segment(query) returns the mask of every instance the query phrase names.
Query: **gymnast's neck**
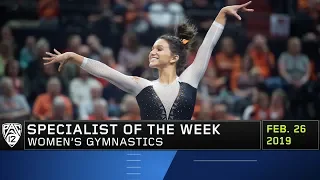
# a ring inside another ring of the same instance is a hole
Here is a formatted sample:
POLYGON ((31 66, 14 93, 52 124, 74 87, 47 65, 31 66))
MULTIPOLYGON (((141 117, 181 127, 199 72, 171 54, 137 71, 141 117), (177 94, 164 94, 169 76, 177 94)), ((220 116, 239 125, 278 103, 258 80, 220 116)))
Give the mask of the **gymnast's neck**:
POLYGON ((172 66, 167 66, 163 68, 159 68, 158 70, 159 74, 159 77, 158 81, 162 84, 170 84, 175 81, 177 77, 176 68, 175 66, 171 65, 172 66))

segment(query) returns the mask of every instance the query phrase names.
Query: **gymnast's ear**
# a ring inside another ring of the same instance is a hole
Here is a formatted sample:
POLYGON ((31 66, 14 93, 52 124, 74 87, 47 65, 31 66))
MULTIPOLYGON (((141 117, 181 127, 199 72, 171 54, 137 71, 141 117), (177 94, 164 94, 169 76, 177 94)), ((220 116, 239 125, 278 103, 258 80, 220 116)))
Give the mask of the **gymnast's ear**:
POLYGON ((179 59, 179 55, 175 55, 171 58, 170 63, 172 64, 176 63, 179 59))

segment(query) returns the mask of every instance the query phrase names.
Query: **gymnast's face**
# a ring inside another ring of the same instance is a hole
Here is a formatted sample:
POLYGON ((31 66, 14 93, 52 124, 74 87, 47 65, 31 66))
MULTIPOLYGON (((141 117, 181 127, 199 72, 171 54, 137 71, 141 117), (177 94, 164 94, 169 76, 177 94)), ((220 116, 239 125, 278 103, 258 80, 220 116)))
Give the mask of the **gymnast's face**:
POLYGON ((166 40, 162 39, 158 39, 154 44, 150 53, 149 54, 149 67, 154 68, 162 68, 168 66, 168 65, 176 63, 177 59, 178 58, 174 55, 172 53, 170 49, 169 44, 166 40))

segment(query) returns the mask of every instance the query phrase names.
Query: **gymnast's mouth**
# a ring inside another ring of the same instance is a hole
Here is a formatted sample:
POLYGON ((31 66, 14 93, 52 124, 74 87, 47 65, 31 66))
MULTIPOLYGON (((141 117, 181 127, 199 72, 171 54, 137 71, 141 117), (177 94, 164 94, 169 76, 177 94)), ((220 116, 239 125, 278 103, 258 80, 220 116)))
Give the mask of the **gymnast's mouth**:
POLYGON ((149 62, 157 61, 159 59, 155 57, 151 57, 149 60, 149 62))

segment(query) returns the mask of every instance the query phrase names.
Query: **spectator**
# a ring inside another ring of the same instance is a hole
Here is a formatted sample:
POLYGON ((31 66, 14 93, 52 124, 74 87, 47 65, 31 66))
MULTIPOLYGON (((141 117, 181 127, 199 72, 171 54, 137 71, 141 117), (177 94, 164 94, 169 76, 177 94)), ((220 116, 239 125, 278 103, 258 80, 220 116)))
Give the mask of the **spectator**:
POLYGON ((96 35, 92 34, 88 36, 86 42, 87 44, 90 48, 91 53, 89 57, 96 60, 100 60, 100 55, 104 48, 100 41, 100 40, 96 35))
POLYGON ((99 86, 101 84, 94 78, 90 77, 90 75, 84 70, 80 68, 77 69, 79 69, 78 74, 79 72, 78 77, 75 78, 71 81, 69 89, 69 96, 70 96, 73 103, 78 107, 83 103, 91 100, 91 96, 90 91, 93 87, 99 86))
POLYGON ((141 119, 140 114, 140 110, 138 105, 134 96, 128 95, 126 95, 123 99, 122 103, 121 104, 122 110, 124 114, 122 115, 120 119, 123 120, 139 120, 141 119))
POLYGON ((82 44, 82 40, 81 36, 77 34, 72 34, 74 35, 70 35, 68 39, 67 46, 67 47, 64 52, 77 52, 80 47, 82 44))
MULTIPOLYGON (((125 16, 126 23, 130 24, 137 20, 139 17, 140 16, 140 12, 143 12, 144 8, 145 1, 143 0, 133 0, 130 2, 128 2, 127 6, 127 10, 125 16)), ((131 27, 130 29, 132 29, 131 27)))
POLYGON ((270 102, 268 94, 267 94, 263 92, 259 92, 257 102, 252 105, 248 106, 245 110, 243 115, 243 119, 246 120, 269 120, 270 118, 269 102, 270 102))
POLYGON ((288 48, 287 52, 283 52, 280 56, 279 61, 278 67, 279 65, 279 72, 282 77, 286 82, 287 83, 292 85, 298 88, 308 82, 310 75, 310 64, 309 60, 307 56, 301 53, 301 43, 299 38, 295 37, 288 39, 288 48))
POLYGON ((119 105, 126 94, 125 92, 115 86, 116 85, 109 84, 108 86, 103 89, 103 98, 107 100, 108 102, 110 107, 108 108, 113 109, 118 109, 117 105, 118 106, 119 105))
POLYGON ((93 101, 93 111, 92 115, 89 116, 89 120, 110 120, 110 119, 107 112, 108 112, 108 106, 107 101, 106 101, 103 99, 98 99, 93 101))
MULTIPOLYGON (((69 41, 71 41, 68 48, 67 47, 67 51, 70 49, 75 49, 75 51, 69 51, 72 52, 76 52, 81 55, 85 57, 89 57, 91 53, 89 46, 85 45, 81 45, 81 39, 78 39, 81 37, 75 36, 69 41)), ((62 70, 61 75, 68 85, 70 83, 72 79, 74 79, 77 75, 77 71, 78 67, 74 64, 70 63, 66 63, 68 64, 65 64, 63 69, 62 70)))
POLYGON ((252 67, 252 61, 248 60, 250 59, 245 59, 242 65, 241 64, 241 69, 238 73, 238 71, 234 71, 231 76, 230 82, 232 91, 237 97, 246 98, 250 96, 253 92, 253 91, 256 87, 260 79, 259 75, 257 73, 252 67))
POLYGON ((47 120, 69 120, 73 118, 68 116, 66 112, 66 106, 64 98, 60 96, 56 96, 53 101, 52 109, 52 113, 48 118, 47 120))
POLYGON ((286 104, 285 93, 283 90, 279 89, 277 90, 276 90, 272 93, 270 107, 270 120, 281 120, 285 119, 286 115, 286 104))
POLYGON ((43 62, 42 57, 46 56, 46 52, 49 52, 50 50, 50 45, 47 39, 43 38, 41 38, 36 42, 36 46, 35 53, 36 51, 35 60, 31 61, 27 69, 26 70, 26 75, 29 79, 33 79, 35 77, 39 76, 43 70, 43 62))
POLYGON ((202 83, 200 93, 205 96, 211 98, 218 96, 221 91, 222 90, 226 89, 227 78, 225 77, 218 77, 215 70, 210 68, 209 68, 206 73, 202 81, 202 83))
POLYGON ((269 78, 272 74, 272 71, 274 67, 275 63, 275 59, 274 55, 269 49, 266 38, 264 36, 260 35, 256 35, 253 39, 253 40, 248 46, 245 58, 249 58, 253 63, 254 68, 257 68, 258 73, 265 79, 269 78))
POLYGON ((229 79, 232 73, 238 72, 240 69, 241 60, 239 55, 234 52, 234 46, 232 38, 228 37, 222 38, 222 47, 220 52, 215 56, 215 60, 211 61, 212 65, 209 64, 206 74, 203 80, 202 92, 204 96, 211 96, 215 104, 216 103, 223 103, 228 106, 227 109, 232 108, 237 99, 229 90, 228 85, 229 79))
POLYGON ((311 33, 313 34, 319 38, 320 32, 320 2, 315 0, 310 0, 304 3, 300 2, 298 7, 300 7, 301 12, 302 12, 309 17, 308 21, 300 25, 306 25, 306 27, 302 27, 305 29, 310 31, 306 34, 311 33), (309 28, 309 29, 306 28, 310 27, 309 28), (310 24, 307 24, 308 23, 310 24))
POLYGON ((212 118, 212 110, 213 106, 210 100, 209 102, 208 99, 204 99, 203 97, 199 96, 197 98, 196 107, 195 105, 194 119, 199 120, 211 120, 212 118))
POLYGON ((215 120, 239 120, 239 118, 235 116, 231 115, 227 112, 227 106, 223 104, 216 104, 213 106, 212 115, 212 119, 215 120))
POLYGON ((141 46, 138 38, 136 34, 137 33, 129 32, 125 34, 124 33, 122 44, 123 42, 123 46, 121 49, 119 53, 118 61, 121 66, 125 67, 127 71, 131 73, 138 67, 143 66, 144 55, 150 50, 146 48, 141 46))
MULTIPOLYGON (((74 34, 68 37, 67 48, 66 47, 65 52, 77 52, 81 55, 88 57, 89 57, 90 53, 90 50, 88 46, 84 45, 82 45, 82 39, 80 35, 74 34)), ((75 79, 76 75, 77 66, 71 63, 67 63, 62 71, 62 76, 68 84, 74 77, 75 79)))
POLYGON ((22 94, 23 92, 23 82, 20 71, 19 62, 15 60, 13 60, 9 62, 6 67, 6 76, 10 78, 13 84, 14 88, 16 92, 22 94))
POLYGON ((13 83, 11 79, 7 77, 5 77, 1 79, 1 88, 3 92, 0 96, 0 120, 24 120, 29 118, 30 114, 30 108, 26 100, 25 96, 18 93, 14 90, 14 88, 13 83))
POLYGON ((127 29, 130 29, 137 33, 145 33, 148 29, 149 31, 149 26, 147 13, 146 13, 144 8, 145 2, 145 0, 134 0, 130 2, 129 2, 127 6, 127 10, 125 15, 126 19, 125 18, 127 25, 127 29))
POLYGON ((12 31, 12 29, 8 26, 4 26, 3 28, 2 26, 1 33, 1 43, 3 43, 7 44, 9 48, 12 52, 10 52, 10 53, 14 54, 17 47, 15 41, 12 31))
POLYGON ((198 12, 201 12, 209 14, 208 12, 213 12, 215 9, 213 3, 209 3, 214 1, 204 0, 185 0, 184 2, 185 10, 187 11, 191 11, 188 16, 195 22, 198 28, 200 34, 201 33, 205 33, 210 27, 214 19, 214 16, 206 15, 208 16, 203 16, 203 14, 198 12))
POLYGON ((58 22, 59 11, 59 1, 57 0, 38 0, 38 14, 40 18, 41 22, 41 26, 42 24, 44 27, 48 27, 56 26, 58 22))
POLYGON ((112 9, 113 13, 112 22, 116 25, 117 29, 121 32, 123 32, 125 28, 125 17, 127 9, 127 1, 125 0, 116 0, 112 9))
POLYGON ((199 114, 197 118, 194 117, 192 120, 212 120, 213 116, 212 118, 212 109, 211 109, 212 107, 210 103, 205 103, 204 106, 203 104, 199 110, 199 114))
POLYGON ((10 47, 7 43, 0 43, 0 76, 4 75, 5 71, 5 68, 7 64, 10 60, 14 58, 13 55, 12 51, 10 47))
MULTIPOLYGON (((297 0, 295 6, 296 4, 295 14, 295 18, 291 26, 291 35, 294 36, 315 36, 314 32, 315 30, 315 20, 312 16, 312 14, 310 10, 314 9, 313 6, 315 5, 311 5, 310 0, 297 0)), ((307 38, 311 38, 309 37, 304 37, 307 38)))
POLYGON ((304 10, 308 8, 309 8, 310 1, 308 0, 297 0, 297 6, 298 10, 301 10, 299 11, 304 10))
POLYGON ((50 47, 49 43, 46 39, 42 38, 41 38, 37 41, 36 48, 36 60, 32 61, 29 66, 26 70, 25 72, 24 85, 25 94, 27 95, 29 103, 32 105, 33 104, 35 99, 38 95, 46 92, 46 88, 49 78, 54 77, 52 76, 57 76, 62 84, 62 91, 65 95, 68 91, 68 89, 65 80, 59 76, 58 76, 57 67, 54 65, 44 66, 43 63, 42 57, 46 56, 46 52, 49 52, 50 47))
POLYGON ((93 101, 97 100, 98 99, 103 99, 102 96, 102 86, 99 84, 97 84, 92 87, 90 92, 91 94, 91 99, 89 99, 85 102, 81 103, 79 106, 79 119, 83 120, 87 120, 89 117, 89 115, 93 113, 93 101))
POLYGON ((240 55, 235 52, 234 42, 232 38, 230 37, 224 37, 222 40, 221 50, 215 57, 215 69, 218 76, 219 77, 231 77, 232 74, 235 73, 239 72, 241 67, 241 59, 240 55))
POLYGON ((254 96, 254 95, 257 90, 258 83, 261 81, 260 75, 252 68, 252 63, 253 62, 248 59, 244 59, 243 63, 242 63, 240 72, 233 72, 230 78, 230 81, 231 89, 235 97, 234 96, 235 102, 232 111, 236 114, 243 114, 244 109, 250 104, 252 103, 254 96))
POLYGON ((149 15, 149 19, 152 25, 153 26, 157 28, 165 28, 172 27, 180 23, 185 19, 184 14, 184 10, 182 6, 178 3, 168 0, 161 0, 159 1, 153 2, 149 7, 149 12, 148 10, 149 15))
POLYGON ((76 52, 77 52, 81 55, 86 57, 90 57, 91 56, 91 52, 92 52, 89 46, 87 45, 81 45, 77 48, 76 52))
POLYGON ((21 70, 25 70, 34 59, 35 61, 36 51, 36 40, 34 36, 28 36, 25 41, 25 46, 21 49, 20 54, 20 67, 23 69, 21 70))
POLYGON ((311 73, 310 62, 307 56, 301 53, 301 43, 299 38, 293 37, 288 40, 288 48, 287 52, 283 52, 280 57, 278 63, 279 68, 279 72, 281 76, 285 81, 287 85, 288 95, 291 102, 290 106, 290 110, 294 117, 292 118, 306 118, 308 115, 307 109, 309 97, 308 96, 308 83, 311 73))
POLYGON ((35 103, 33 107, 33 116, 37 119, 43 120, 48 118, 53 115, 52 114, 53 106, 53 101, 55 97, 59 96, 63 98, 64 99, 65 107, 65 114, 70 117, 72 117, 73 109, 72 104, 69 98, 61 94, 61 83, 59 79, 55 77, 51 77, 53 78, 50 78, 47 84, 47 92, 39 95, 36 99, 35 103))
MULTIPOLYGON (((56 68, 54 65, 50 65, 42 67, 43 69, 38 70, 37 75, 32 77, 28 79, 25 79, 24 84, 25 94, 29 95, 28 96, 28 100, 30 104, 33 104, 35 100, 38 95, 46 92, 47 84, 50 78, 58 75, 56 68)), ((65 92, 63 91, 65 88, 65 82, 64 84, 61 78, 60 81, 62 84, 61 86, 62 90, 60 91, 65 92)))

